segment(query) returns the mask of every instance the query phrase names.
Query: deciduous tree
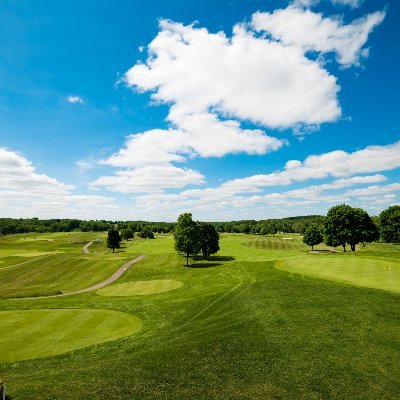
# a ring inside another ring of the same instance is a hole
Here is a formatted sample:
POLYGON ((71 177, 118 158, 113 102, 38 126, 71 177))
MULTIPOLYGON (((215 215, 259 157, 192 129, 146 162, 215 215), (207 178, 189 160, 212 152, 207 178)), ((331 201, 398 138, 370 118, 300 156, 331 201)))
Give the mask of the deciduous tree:
POLYGON ((200 244, 200 234, 198 224, 192 220, 192 213, 185 213, 180 215, 174 230, 175 249, 179 252, 185 253, 186 259, 186 266, 189 266, 188 260, 190 255, 195 255, 199 253, 201 249, 200 244))
POLYGON ((400 206, 398 205, 389 207, 380 214, 380 220, 381 226, 380 230, 382 239, 385 242, 393 242, 397 243, 400 242, 400 206))
POLYGON ((108 232, 107 241, 107 246, 108 248, 112 248, 114 254, 114 252, 115 248, 119 248, 120 246, 121 238, 119 233, 118 230, 114 229, 110 229, 108 232))
POLYGON ((200 230, 200 244, 201 250, 205 259, 207 259, 210 255, 218 252, 220 248, 219 245, 219 235, 213 224, 209 223, 198 223, 200 230))
POLYGON ((308 227, 304 234, 303 238, 303 242, 311 247, 312 251, 314 246, 319 244, 323 242, 323 237, 321 232, 318 226, 317 225, 313 225, 309 227, 308 227))

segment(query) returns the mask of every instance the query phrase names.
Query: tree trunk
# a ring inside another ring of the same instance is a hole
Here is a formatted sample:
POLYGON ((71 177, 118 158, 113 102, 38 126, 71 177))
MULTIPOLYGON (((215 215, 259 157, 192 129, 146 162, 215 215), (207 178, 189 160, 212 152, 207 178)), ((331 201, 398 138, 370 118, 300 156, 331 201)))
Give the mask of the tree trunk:
POLYGON ((311 246, 311 251, 314 251, 314 246, 311 246))
POLYGON ((342 245, 343 247, 344 252, 346 252, 346 245, 342 245))
POLYGON ((187 251, 186 260, 186 267, 190 266, 189 265, 188 262, 189 254, 187 251))
POLYGON ((115 249, 114 247, 113 247, 112 246, 113 254, 115 249))
POLYGON ((351 247, 351 251, 355 251, 356 249, 355 248, 355 244, 352 244, 351 247))

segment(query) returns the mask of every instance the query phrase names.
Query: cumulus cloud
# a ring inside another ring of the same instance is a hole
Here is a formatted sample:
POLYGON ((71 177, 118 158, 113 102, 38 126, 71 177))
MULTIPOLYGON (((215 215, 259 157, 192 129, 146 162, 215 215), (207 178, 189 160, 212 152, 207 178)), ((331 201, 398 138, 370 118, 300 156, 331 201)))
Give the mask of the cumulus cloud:
POLYGON ((191 169, 179 168, 167 163, 166 165, 149 165, 134 169, 118 171, 112 176, 102 176, 92 183, 92 186, 104 186, 110 190, 124 193, 141 192, 157 192, 163 189, 180 188, 189 185, 198 185, 204 183, 204 179, 203 175, 196 171, 191 169))
POLYGON ((5 148, 0 148, 0 189, 2 193, 9 192, 19 193, 22 195, 26 193, 39 196, 43 194, 62 195, 68 194, 73 187, 72 185, 67 185, 43 174, 38 174, 30 161, 28 161, 25 157, 5 148))
POLYGON ((364 202, 369 201, 371 206, 375 205, 394 204, 400 185, 396 183, 385 185, 376 185, 387 181, 387 177, 378 173, 371 175, 359 175, 374 172, 393 170, 400 167, 400 142, 385 146, 370 146, 352 153, 337 150, 324 154, 308 156, 304 161, 294 160, 288 161, 283 169, 270 174, 257 175, 246 178, 228 181, 215 188, 195 189, 185 190, 179 193, 170 193, 144 194, 135 196, 134 200, 143 212, 156 213, 164 212, 177 213, 187 210, 202 213, 204 218, 213 219, 210 213, 214 214, 214 219, 245 218, 250 209, 252 219, 255 214, 262 216, 268 210, 269 215, 286 216, 294 213, 298 214, 299 207, 305 212, 310 209, 314 212, 326 212, 327 207, 342 202, 347 202, 370 209, 364 202), (272 187, 286 186, 296 182, 304 182, 310 180, 335 178, 330 182, 301 188, 284 192, 266 192, 267 188, 272 187), (353 186, 375 184, 364 188, 351 189, 353 186), (339 189, 348 189, 343 192, 339 189))
MULTIPOLYGON (((320 53, 336 52, 339 62, 345 65, 357 64, 370 32, 384 17, 384 13, 374 13, 346 25, 337 18, 326 18, 305 8, 290 6, 272 13, 255 13, 250 23, 235 24, 231 35, 221 32, 213 33, 205 28, 164 20, 159 23, 159 32, 147 47, 148 57, 144 62, 138 62, 126 72, 123 79, 126 85, 140 92, 150 91, 154 102, 169 105, 168 129, 155 129, 128 136, 124 147, 100 163, 120 169, 113 174, 100 177, 92 185, 126 193, 150 190, 174 189, 204 183, 204 178, 199 172, 175 166, 196 157, 222 157, 228 154, 244 153, 262 155, 280 148, 287 142, 265 133, 265 129, 291 128, 295 132, 316 127, 323 123, 336 121, 342 114, 337 96, 340 89, 335 78, 319 60, 308 56, 311 49, 320 53), (258 128, 243 128, 243 122, 250 122, 258 128)), ((286 184, 302 180, 300 171, 296 170, 297 160, 287 164, 289 172, 252 177, 227 183, 234 192, 236 185, 250 184, 250 191, 257 191, 257 181, 262 185, 286 184)), ((341 154, 331 154, 332 159, 341 154)))
POLYGON ((112 198, 106 196, 73 194, 74 186, 66 184, 48 176, 49 175, 38 173, 32 163, 23 156, 15 152, 5 148, 0 148, 0 215, 20 217, 23 216, 56 217, 94 217, 100 213, 105 213, 102 215, 109 215, 110 210, 116 209, 112 198))
POLYGON ((233 30, 233 36, 228 38, 224 32, 210 33, 206 28, 197 28, 193 25, 187 26, 174 22, 162 20, 160 24, 160 32, 148 46, 149 56, 145 64, 139 63, 132 67, 125 75, 126 83, 142 91, 152 90, 154 100, 174 104, 173 112, 169 116, 169 120, 179 126, 179 115, 213 112, 243 120, 250 120, 261 125, 274 128, 289 127, 295 124, 316 124, 335 120, 341 115, 336 96, 339 89, 335 78, 317 63, 307 58, 302 48, 297 46, 287 46, 277 41, 256 36, 254 32, 244 25, 236 25, 233 30))
POLYGON ((82 98, 78 96, 75 96, 71 95, 66 98, 67 102, 71 103, 84 104, 84 102, 83 98, 82 98))
POLYGON ((301 47, 306 51, 315 51, 323 53, 333 52, 337 54, 337 61, 344 66, 359 65, 361 57, 367 53, 363 48, 367 41, 369 35, 375 27, 381 23, 385 16, 385 12, 378 11, 356 20, 346 25, 339 18, 323 17, 321 13, 316 13, 308 9, 302 9, 295 7, 287 7, 289 8, 277 10, 272 13, 264 12, 260 12, 253 14, 252 23, 255 30, 267 32, 286 45, 293 45, 301 47))
POLYGON ((351 7, 352 8, 356 8, 360 6, 364 1, 365 0, 333 0, 331 1, 335 4, 342 5, 346 5, 351 7))
POLYGON ((303 182, 310 179, 323 179, 330 176, 340 178, 349 177, 356 174, 391 170, 400 167, 400 141, 393 144, 385 146, 369 146, 364 149, 350 153, 338 150, 318 155, 312 155, 308 157, 302 162, 298 160, 291 160, 287 162, 283 170, 268 174, 261 174, 241 179, 237 179, 227 182, 222 185, 232 191, 257 191, 261 187, 289 185, 294 182, 303 182))

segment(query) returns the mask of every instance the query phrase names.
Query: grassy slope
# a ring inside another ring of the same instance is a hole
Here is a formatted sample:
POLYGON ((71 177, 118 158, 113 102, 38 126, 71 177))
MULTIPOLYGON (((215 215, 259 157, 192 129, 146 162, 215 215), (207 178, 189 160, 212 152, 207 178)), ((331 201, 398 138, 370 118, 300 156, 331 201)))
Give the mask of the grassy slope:
MULTIPOLYGON (((277 259, 300 256, 298 250, 258 249, 242 245, 249 242, 249 236, 236 235, 222 238, 220 255, 209 262, 197 261, 192 269, 183 268, 184 259, 175 255, 170 237, 159 238, 153 241, 135 240, 125 249, 125 253, 115 254, 115 258, 145 253, 146 258, 125 274, 117 283, 156 279, 175 279, 184 283, 183 288, 155 295, 112 298, 89 293, 60 299, 20 300, 0 300, 0 309, 55 308, 88 308, 117 310, 136 315, 144 322, 143 329, 133 336, 53 357, 0 366, 0 374, 7 378, 12 399, 104 399, 108 398, 119 399, 251 399, 286 398, 307 399, 335 398, 342 399, 396 399, 400 390, 400 303, 398 294, 342 285, 276 270, 273 263, 277 259)), ((375 251, 363 256, 383 258, 385 254, 375 251)), ((316 261, 338 255, 314 256, 316 261)))
POLYGON ((104 245, 93 244, 89 249, 91 254, 84 254, 82 250, 83 244, 71 244, 71 241, 95 240, 99 234, 63 234, 40 235, 35 234, 23 235, 17 235, 0 240, 0 287, 0 297, 24 297, 56 294, 61 292, 65 293, 85 288, 104 280, 113 274, 132 255, 126 256, 123 250, 111 257, 104 245), (19 254, 18 259, 11 254, 19 254))

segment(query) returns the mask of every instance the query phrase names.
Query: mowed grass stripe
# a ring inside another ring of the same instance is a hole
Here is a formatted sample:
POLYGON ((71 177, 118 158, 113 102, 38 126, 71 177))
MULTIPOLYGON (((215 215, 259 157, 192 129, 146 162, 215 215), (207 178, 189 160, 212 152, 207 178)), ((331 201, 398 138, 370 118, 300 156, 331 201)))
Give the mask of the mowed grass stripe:
POLYGON ((135 333, 142 325, 141 321, 135 316, 111 310, 65 309, 55 309, 51 310, 38 310, 6 311, 0 312, 0 362, 10 362, 54 355, 113 340, 135 333), (12 328, 12 335, 9 334, 12 328))
POLYGON ((128 282, 120 284, 109 286, 101 289, 96 293, 103 296, 115 296, 119 297, 124 296, 139 296, 155 294, 162 293, 173 290, 177 289, 183 286, 182 282, 174 280, 151 280, 147 281, 128 282))
POLYGON ((28 264, 23 265, 5 270, 0 270, 0 297, 24 297, 55 294, 61 292, 66 292, 73 291, 89 287, 104 280, 113 274, 121 265, 121 259, 110 260, 106 260, 102 257, 96 257, 90 258, 68 254, 61 254, 63 255, 52 256, 43 260, 34 261, 28 264))

